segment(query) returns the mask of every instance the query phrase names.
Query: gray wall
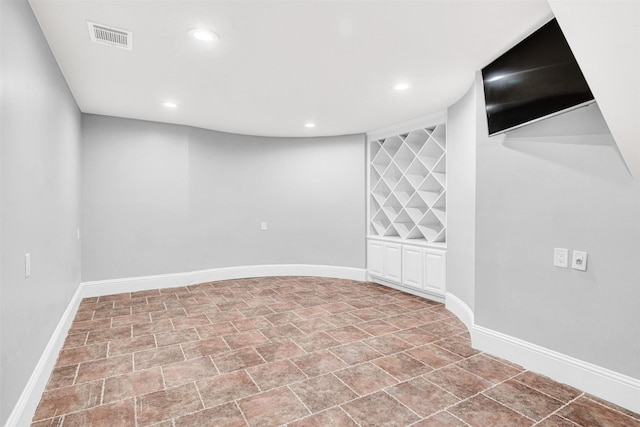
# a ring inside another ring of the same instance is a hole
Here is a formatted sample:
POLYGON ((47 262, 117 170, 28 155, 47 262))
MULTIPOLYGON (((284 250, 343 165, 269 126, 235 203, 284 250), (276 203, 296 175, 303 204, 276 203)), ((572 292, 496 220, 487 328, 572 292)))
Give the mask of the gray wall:
MULTIPOLYGON (((479 325, 636 378, 640 378, 640 245, 640 182, 632 180, 597 106, 593 105, 510 132, 507 136, 487 137, 486 122, 483 111, 478 109, 475 321, 479 325), (588 251, 588 270, 583 272, 553 266, 553 247, 588 251)), ((480 85, 476 95, 483 99, 480 85)))
POLYGON ((4 425, 80 282, 80 244, 76 237, 76 230, 79 225, 80 125, 81 116, 27 2, 3 0, 0 4, 2 46, 0 68, 2 76, 1 124, 0 293, 1 341, 0 386, 0 424, 4 425), (24 277, 24 255, 31 252, 33 272, 29 278, 24 277))
POLYGON ((365 268, 365 135, 357 135, 326 138, 270 138, 236 135, 182 126, 83 114, 83 232, 82 247, 83 263, 82 280, 87 281, 182 272, 222 267, 273 264, 313 264, 365 268), (260 231, 261 221, 267 221, 268 231, 260 231))
POLYGON ((476 106, 475 86, 473 84, 468 92, 455 104, 448 109, 447 128, 447 291, 459 298, 473 311, 474 307, 475 277, 475 251, 476 175, 476 106))

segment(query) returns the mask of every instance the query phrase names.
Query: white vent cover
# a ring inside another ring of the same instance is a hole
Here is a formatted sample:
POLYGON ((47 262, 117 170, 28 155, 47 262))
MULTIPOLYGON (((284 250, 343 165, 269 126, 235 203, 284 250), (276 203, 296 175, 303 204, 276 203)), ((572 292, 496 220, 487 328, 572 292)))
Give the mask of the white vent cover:
POLYGON ((95 43, 116 47, 128 50, 133 50, 133 32, 88 21, 87 22, 90 34, 91 41, 95 43))

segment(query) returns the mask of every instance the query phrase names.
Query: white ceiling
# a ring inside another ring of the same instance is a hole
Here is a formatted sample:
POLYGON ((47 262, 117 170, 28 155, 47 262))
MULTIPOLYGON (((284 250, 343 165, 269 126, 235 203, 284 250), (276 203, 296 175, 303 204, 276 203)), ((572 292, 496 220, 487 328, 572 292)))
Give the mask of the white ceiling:
POLYGON ((272 136, 323 136, 365 132, 446 109, 468 90, 475 72, 553 16, 546 0, 299 1, 71 0, 28 0, 82 112, 181 124, 241 134, 272 136), (91 43, 86 20, 134 31, 133 52, 91 43), (187 31, 196 27, 207 27, 221 38, 211 45, 188 38, 187 31), (412 86, 406 91, 394 91, 393 86, 403 80, 412 86), (172 100, 180 106, 169 110, 160 104, 172 100), (306 122, 316 123, 316 128, 304 128, 306 122))

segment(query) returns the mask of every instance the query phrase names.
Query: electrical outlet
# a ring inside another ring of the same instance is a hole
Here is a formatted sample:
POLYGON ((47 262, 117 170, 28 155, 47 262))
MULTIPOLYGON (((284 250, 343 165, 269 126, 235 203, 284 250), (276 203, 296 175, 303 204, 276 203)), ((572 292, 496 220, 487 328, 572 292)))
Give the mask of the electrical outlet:
POLYGON ((568 249, 564 248, 554 248, 554 266, 566 268, 568 267, 568 249))
POLYGON ((587 252, 580 251, 574 250, 573 252, 572 267, 573 269, 581 271, 586 271, 587 265, 587 252))
POLYGON ((261 222, 261 231, 266 231, 267 229, 267 222, 261 222))

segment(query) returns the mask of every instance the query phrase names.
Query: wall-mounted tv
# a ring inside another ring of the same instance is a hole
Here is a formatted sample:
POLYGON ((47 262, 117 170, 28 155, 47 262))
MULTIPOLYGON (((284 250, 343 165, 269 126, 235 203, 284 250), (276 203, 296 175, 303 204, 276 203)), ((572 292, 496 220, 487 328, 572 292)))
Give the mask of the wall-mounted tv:
POLYGON ((482 69, 483 84, 489 135, 498 134, 553 115, 593 102, 594 98, 569 46, 555 18, 482 69))

